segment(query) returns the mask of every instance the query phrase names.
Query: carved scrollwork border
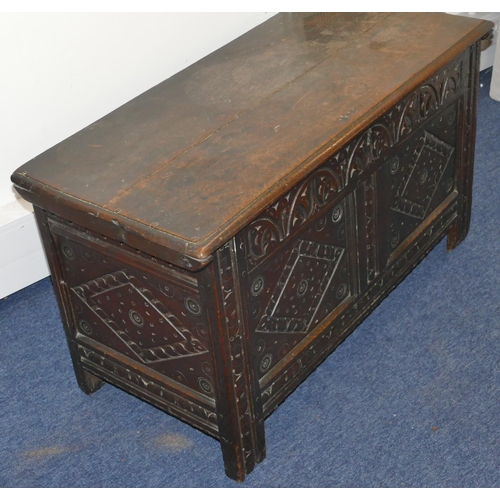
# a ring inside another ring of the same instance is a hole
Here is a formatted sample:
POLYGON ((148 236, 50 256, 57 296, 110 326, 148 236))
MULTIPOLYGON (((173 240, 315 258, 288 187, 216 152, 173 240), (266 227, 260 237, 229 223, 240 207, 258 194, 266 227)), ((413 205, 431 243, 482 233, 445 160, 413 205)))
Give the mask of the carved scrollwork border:
POLYGON ((342 189, 343 185, 341 178, 335 170, 330 167, 326 166, 319 169, 264 212, 260 218, 253 222, 247 230, 249 257, 251 261, 256 262, 266 255, 269 251, 308 221, 332 200, 338 192, 342 189))
POLYGON ((255 264, 271 252, 279 243, 287 238, 337 198, 337 195, 392 148, 402 141, 422 123, 433 116, 446 105, 463 93, 468 83, 463 76, 464 56, 462 55, 425 82, 382 116, 372 125, 340 150, 297 186, 266 210, 246 228, 245 232, 250 263, 255 264))

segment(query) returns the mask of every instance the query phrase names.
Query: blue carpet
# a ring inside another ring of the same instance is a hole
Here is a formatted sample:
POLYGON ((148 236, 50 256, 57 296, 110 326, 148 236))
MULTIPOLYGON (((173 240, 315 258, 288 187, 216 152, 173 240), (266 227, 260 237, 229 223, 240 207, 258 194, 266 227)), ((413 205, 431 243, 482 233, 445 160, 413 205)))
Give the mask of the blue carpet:
POLYGON ((442 241, 421 264, 327 360, 266 421, 268 458, 240 485, 225 477, 218 441, 107 384, 91 397, 83 395, 76 384, 50 279, 45 279, 0 302, 0 487, 472 487, 500 487, 500 166, 500 103, 488 97, 491 69, 481 73, 472 227, 467 239, 454 251, 448 254, 442 241))

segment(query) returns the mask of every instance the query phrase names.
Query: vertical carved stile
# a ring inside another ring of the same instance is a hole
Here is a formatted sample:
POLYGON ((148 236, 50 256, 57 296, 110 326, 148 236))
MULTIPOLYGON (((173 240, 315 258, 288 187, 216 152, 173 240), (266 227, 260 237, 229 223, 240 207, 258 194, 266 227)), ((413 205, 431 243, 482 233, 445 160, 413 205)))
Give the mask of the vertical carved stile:
POLYGON ((245 333, 236 254, 235 242, 233 238, 218 251, 214 264, 208 267, 206 275, 212 280, 213 295, 207 294, 207 301, 214 300, 218 318, 217 322, 212 321, 210 328, 215 370, 216 402, 221 444, 227 475, 240 481, 253 470, 254 466, 265 458, 264 425, 259 387, 254 381, 250 349, 245 333))
POLYGON ((463 108, 460 113, 463 122, 461 129, 457 170, 457 188, 459 193, 458 202, 458 209, 459 217, 457 222, 451 229, 448 234, 447 249, 451 250, 464 240, 469 232, 472 203, 472 183, 475 146, 476 128, 477 96, 479 81, 479 73, 478 69, 480 54, 480 42, 476 42, 469 49, 466 59, 469 71, 467 80, 464 82, 465 90, 462 102, 463 108))
POLYGON ((472 182, 476 131, 477 95, 479 83, 479 73, 478 68, 480 56, 480 42, 478 42, 469 49, 470 56, 469 83, 467 93, 467 106, 465 111, 464 144, 465 155, 463 168, 461 172, 463 185, 462 192, 463 214, 463 228, 460 241, 464 239, 469 229, 472 197, 472 182))
POLYGON ((61 266, 54 243, 50 233, 46 212, 37 206, 34 206, 34 211, 40 233, 49 265, 58 303, 62 318, 68 345, 78 385, 84 393, 90 394, 98 390, 104 383, 104 381, 85 370, 82 365, 76 341, 76 329, 69 296, 69 292, 67 284, 64 279, 61 266))
POLYGON ((377 264, 377 253, 376 230, 376 195, 376 184, 375 186, 376 179, 374 175, 372 175, 364 182, 365 196, 365 203, 366 223, 365 227, 366 237, 366 276, 367 284, 370 284, 374 280, 378 273, 377 264))

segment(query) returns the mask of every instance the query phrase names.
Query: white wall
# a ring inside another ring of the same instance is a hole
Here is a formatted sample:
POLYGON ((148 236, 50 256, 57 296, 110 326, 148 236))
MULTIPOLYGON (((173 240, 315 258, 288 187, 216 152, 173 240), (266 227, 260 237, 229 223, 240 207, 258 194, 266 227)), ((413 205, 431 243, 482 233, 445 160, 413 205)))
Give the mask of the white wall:
POLYGON ((494 23, 494 25, 491 42, 490 46, 481 52, 480 59, 480 72, 492 66, 495 58, 495 54, 498 43, 498 32, 500 20, 500 12, 449 12, 449 14, 460 15, 462 16, 488 20, 494 23))
POLYGON ((17 198, 10 181, 10 174, 22 164, 143 92, 271 17, 274 13, 82 13, 34 13, 20 14, 0 13, 0 298, 45 276, 48 272, 34 228, 32 213, 17 198), (15 250, 16 242, 21 242, 19 250, 15 250), (26 257, 33 264, 25 266, 26 257))

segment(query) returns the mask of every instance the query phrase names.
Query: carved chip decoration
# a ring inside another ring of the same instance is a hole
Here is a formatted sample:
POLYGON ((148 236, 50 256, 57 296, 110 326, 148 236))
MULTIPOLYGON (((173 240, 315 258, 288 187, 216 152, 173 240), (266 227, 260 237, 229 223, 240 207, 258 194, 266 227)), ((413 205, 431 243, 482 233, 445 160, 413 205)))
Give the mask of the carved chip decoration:
POLYGON ((207 347, 185 327, 176 316, 169 312, 159 300, 133 276, 124 271, 120 270, 72 288, 72 290, 86 306, 92 310, 100 319, 143 363, 149 364, 187 356, 191 356, 208 352, 207 347))
POLYGON ((403 177, 397 192, 396 198, 391 208, 396 211, 418 219, 423 219, 426 215, 435 192, 442 178, 444 172, 455 148, 426 131, 413 155, 412 161, 408 167, 408 171, 403 177))
POLYGON ((264 333, 308 333, 321 303, 327 291, 344 252, 343 248, 304 240, 300 240, 291 253, 272 294, 264 314, 260 320, 256 331, 264 333))

